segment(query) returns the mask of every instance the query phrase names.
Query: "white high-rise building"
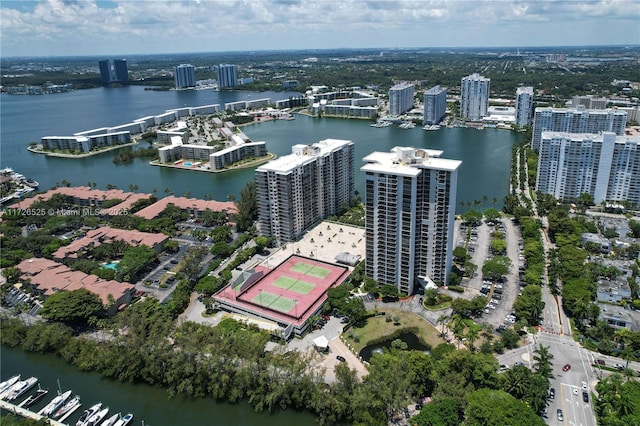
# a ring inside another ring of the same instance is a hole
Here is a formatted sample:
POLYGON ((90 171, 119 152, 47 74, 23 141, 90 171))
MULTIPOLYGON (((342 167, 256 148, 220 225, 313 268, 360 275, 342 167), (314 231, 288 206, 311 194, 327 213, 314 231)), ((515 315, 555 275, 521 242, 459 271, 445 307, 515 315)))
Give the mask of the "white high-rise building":
POLYGON ((184 88, 195 87, 196 83, 195 71, 195 67, 190 64, 182 64, 175 67, 174 76, 175 83, 175 87, 179 89, 184 88))
POLYGON ((538 151, 540 147, 541 136, 543 131, 549 131, 571 133, 586 133, 613 132, 619 135, 624 135, 627 119, 627 112, 617 109, 595 110, 588 110, 581 106, 577 108, 564 108, 542 107, 535 108, 532 142, 532 149, 538 151))
POLYGON ((447 284, 452 261, 454 217, 456 204, 457 171, 462 161, 438 158, 443 151, 438 151, 405 147, 395 147, 389 152, 374 152, 364 158, 365 165, 361 169, 365 174, 365 207, 366 275, 383 284, 395 285, 401 292, 412 294, 420 287, 432 282, 442 286, 447 284))
POLYGON ((340 213, 344 207, 349 205, 355 193, 354 172, 354 148, 352 140, 327 139, 310 145, 294 145, 290 155, 280 157, 258 168, 255 175, 258 202, 259 220, 259 230, 262 235, 274 238, 276 245, 298 240, 306 230, 329 216, 340 213))
POLYGON ((463 119, 475 121, 480 120, 487 115, 490 87, 490 79, 475 73, 465 77, 461 80, 461 98, 460 115, 463 119))
POLYGON ((391 87, 389 91, 389 113, 392 115, 400 115, 412 109, 414 104, 414 85, 407 82, 399 83, 391 87))
POLYGON ((617 135, 611 131, 598 134, 578 134, 555 132, 542 132, 537 175, 536 190, 546 194, 550 194, 560 201, 574 201, 584 192, 592 195, 596 204, 605 201, 629 201, 632 205, 640 206, 640 139, 617 135))
POLYGON ((229 87, 234 87, 238 85, 237 70, 237 66, 232 64, 220 64, 218 67, 217 74, 218 88, 221 89, 229 87))
POLYGON ((533 87, 519 87, 516 92, 515 119, 516 124, 522 127, 531 125, 533 112, 533 95, 534 97, 533 87))
POLYGON ((424 102, 423 125, 437 125, 444 117, 446 113, 446 101, 447 89, 438 85, 427 90, 424 95, 424 102))

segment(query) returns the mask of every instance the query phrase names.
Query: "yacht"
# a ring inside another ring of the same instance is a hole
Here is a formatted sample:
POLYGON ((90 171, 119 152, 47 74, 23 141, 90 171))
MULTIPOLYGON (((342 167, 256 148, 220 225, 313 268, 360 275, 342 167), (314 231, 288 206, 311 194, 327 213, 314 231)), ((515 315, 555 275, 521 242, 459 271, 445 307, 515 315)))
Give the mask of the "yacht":
POLYGON ((103 403, 99 402, 83 412, 83 414, 76 423, 76 426, 80 426, 86 423, 87 420, 99 411, 103 403))
POLYGON ((102 419, 106 416, 109 410, 108 406, 95 414, 88 419, 84 424, 87 426, 95 426, 99 424, 102 419))
POLYGON ((73 391, 69 390, 64 393, 60 394, 57 396, 38 413, 44 416, 50 416, 65 403, 72 393, 73 391))
POLYGON ((65 404, 58 409, 53 415, 52 418, 59 418, 61 417, 80 406, 81 404, 79 395, 76 395, 75 397, 70 400, 65 404))
POLYGON ((0 383, 0 397, 1 397, 3 393, 4 393, 13 387, 19 380, 21 376, 20 374, 14 376, 7 380, 0 383))
POLYGON ((24 401, 22 405, 25 407, 29 407, 33 405, 41 399, 46 395, 47 395, 49 390, 48 389, 44 389, 38 388, 38 390, 24 401))
POLYGON ((129 413, 123 417, 116 422, 114 426, 125 426, 129 424, 133 419, 133 417, 134 417, 132 413, 129 413))
POLYGON ((99 425, 102 426, 113 426, 119 419, 120 413, 116 413, 99 425))
POLYGON ((11 391, 6 395, 6 400, 11 401, 16 399, 23 395, 27 392, 34 386, 35 386, 38 381, 37 377, 31 377, 25 380, 17 382, 11 389, 11 391))

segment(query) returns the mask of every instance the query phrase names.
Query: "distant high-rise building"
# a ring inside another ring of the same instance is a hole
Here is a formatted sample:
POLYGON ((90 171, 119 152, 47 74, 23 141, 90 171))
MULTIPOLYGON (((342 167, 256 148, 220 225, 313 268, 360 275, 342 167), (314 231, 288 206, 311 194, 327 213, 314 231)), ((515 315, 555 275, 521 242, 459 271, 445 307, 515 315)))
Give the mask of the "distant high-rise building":
POLYGON ((355 189, 354 176, 354 142, 346 140, 327 139, 310 145, 293 145, 291 155, 283 156, 257 168, 255 176, 259 217, 258 222, 261 235, 272 237, 277 245, 298 240, 307 229, 333 214, 339 214, 344 207, 349 205, 353 197, 355 189))
POLYGON ((465 77, 461 80, 461 100, 460 115, 463 119, 475 121, 480 120, 487 115, 490 89, 490 79, 475 73, 465 77))
POLYGON ((219 89, 230 87, 234 87, 238 85, 237 69, 237 65, 227 64, 220 64, 217 71, 218 79, 217 77, 219 89))
POLYGON ((363 159, 366 164, 360 169, 365 173, 365 207, 366 275, 383 284, 395 285, 401 292, 412 294, 421 286, 431 283, 446 285, 451 267, 453 244, 453 231, 456 202, 457 171, 461 161, 437 158, 443 152, 405 147, 394 147, 390 153, 374 152, 363 159))
POLYGON ((627 119, 627 111, 610 109, 602 110, 587 110, 581 106, 577 108, 563 108, 541 107, 535 108, 532 141, 532 149, 538 151, 540 147, 541 136, 543 131, 549 131, 571 133, 589 133, 596 134, 600 132, 613 132, 619 135, 624 135, 627 119))
POLYGON ((117 59, 113 61, 114 66, 113 67, 114 69, 115 81, 121 83, 128 83, 128 70, 127 63, 126 59, 117 59))
POLYGON ((636 206, 640 206, 640 139, 617 135, 611 131, 598 134, 547 132, 542 132, 538 164, 536 190, 546 194, 550 194, 560 201, 573 202, 583 193, 591 194, 596 204, 606 201, 626 201, 636 206))
POLYGON ((102 83, 106 85, 113 83, 121 83, 125 84, 128 83, 128 71, 127 62, 124 58, 112 61, 108 60, 102 60, 98 62, 100 73, 102 83))
POLYGON ((111 70, 110 61, 108 60, 102 60, 98 62, 99 66, 101 80, 102 84, 109 84, 111 81, 111 70))
POLYGON ((532 120, 533 108, 533 87, 519 87, 516 92, 515 119, 516 124, 522 127, 530 125, 532 120))
POLYGON ((438 85, 438 86, 433 87, 426 91, 424 97, 424 102, 423 125, 437 125, 444 117, 446 113, 446 101, 447 89, 438 85))
POLYGON ((584 96, 574 96, 572 99, 572 107, 577 107, 581 105, 588 109, 597 109, 601 110, 606 109, 607 103, 608 102, 607 98, 602 97, 598 98, 591 95, 584 96))
POLYGON ((182 64, 175 67, 174 76, 175 81, 175 85, 177 89, 195 87, 196 83, 195 71, 195 67, 190 64, 182 64))
POLYGON ((407 82, 402 82, 391 87, 389 91, 389 113, 392 115, 400 115, 412 109, 414 104, 414 85, 407 82))

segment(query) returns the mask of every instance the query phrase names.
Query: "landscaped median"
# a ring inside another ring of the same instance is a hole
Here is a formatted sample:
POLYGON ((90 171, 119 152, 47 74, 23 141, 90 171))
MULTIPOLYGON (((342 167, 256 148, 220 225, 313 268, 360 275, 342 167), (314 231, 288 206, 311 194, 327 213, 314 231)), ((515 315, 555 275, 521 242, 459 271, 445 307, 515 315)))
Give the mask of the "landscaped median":
MULTIPOLYGON (((444 342, 438 330, 418 315, 396 309, 383 309, 378 311, 378 315, 367 319, 364 327, 357 328, 353 327, 342 334, 343 338, 353 349, 357 354, 366 346, 370 344, 388 340, 384 337, 392 338, 406 332, 412 332, 416 334, 422 343, 434 347, 444 342)), ((369 311, 370 314, 375 312, 369 311)))

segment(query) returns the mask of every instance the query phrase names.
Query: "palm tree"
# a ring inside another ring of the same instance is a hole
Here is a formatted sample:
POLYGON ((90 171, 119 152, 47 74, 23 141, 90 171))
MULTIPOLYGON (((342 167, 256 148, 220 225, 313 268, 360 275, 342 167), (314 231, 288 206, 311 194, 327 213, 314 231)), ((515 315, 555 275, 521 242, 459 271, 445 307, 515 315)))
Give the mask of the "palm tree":
POLYGON ((482 196, 483 204, 483 211, 487 210, 486 209, 486 202, 488 201, 488 197, 486 194, 482 196))
POLYGON ((498 201, 496 197, 493 197, 492 199, 492 203, 495 209, 495 207, 498 201))
POLYGON ((482 329, 478 324, 472 323, 469 327, 467 332, 465 336, 469 343, 469 347, 472 352, 475 350, 474 345, 474 343, 479 337, 480 330, 482 329))
POLYGON ((442 327, 441 333, 441 337, 444 337, 445 335, 445 326, 450 317, 446 314, 443 314, 439 316, 437 320, 437 324, 440 324, 442 327))
POLYGON ((536 373, 544 377, 548 380, 553 378, 552 364, 551 361, 554 356, 549 350, 548 346, 541 345, 534 350, 534 354, 533 358, 535 362, 534 366, 536 373))

